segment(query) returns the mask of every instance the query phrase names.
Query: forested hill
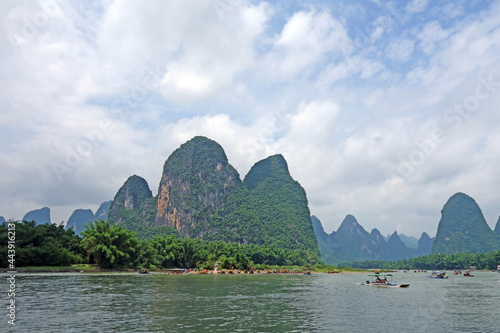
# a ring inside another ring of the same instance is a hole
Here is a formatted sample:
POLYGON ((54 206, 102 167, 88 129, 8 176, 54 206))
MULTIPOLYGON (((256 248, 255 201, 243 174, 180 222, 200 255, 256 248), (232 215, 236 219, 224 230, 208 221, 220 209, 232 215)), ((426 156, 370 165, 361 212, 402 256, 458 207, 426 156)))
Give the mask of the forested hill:
POLYGON ((496 235, 497 239, 500 245, 500 216, 495 227, 494 231, 496 235))
POLYGON ((255 164, 244 179, 244 184, 248 189, 258 217, 260 221, 262 241, 267 244, 272 244, 284 248, 296 248, 310 251, 319 256, 319 250, 310 215, 306 193, 299 183, 292 178, 289 172, 287 163, 282 155, 273 155, 255 164))
POLYGON ((155 221, 156 226, 168 225, 175 228, 181 236, 197 237, 202 238, 209 229, 210 220, 216 212, 224 206, 228 199, 241 184, 241 180, 238 173, 229 163, 224 151, 220 145, 214 141, 204 137, 196 137, 182 145, 170 155, 164 165, 163 172, 158 191, 157 210, 155 221))
POLYGON ((286 160, 280 155, 274 155, 256 163, 242 181, 237 171, 230 165, 223 149, 218 143, 205 137, 197 136, 183 144, 169 156, 165 162, 157 196, 153 197, 145 180, 138 176, 131 176, 118 192, 111 206, 108 218, 136 231, 142 238, 155 236, 156 232, 167 233, 174 231, 180 236, 215 241, 236 242, 242 244, 268 244, 281 248, 301 251, 302 255, 320 260, 319 250, 311 221, 306 194, 302 186, 291 177, 286 160))
POLYGON ((456 193, 447 201, 442 210, 441 220, 439 222, 436 238, 433 244, 433 253, 442 253, 447 254, 461 252, 469 252, 473 253, 482 252, 490 252, 500 248, 499 244, 494 232, 490 228, 486 222, 481 210, 473 198, 463 193, 456 193))

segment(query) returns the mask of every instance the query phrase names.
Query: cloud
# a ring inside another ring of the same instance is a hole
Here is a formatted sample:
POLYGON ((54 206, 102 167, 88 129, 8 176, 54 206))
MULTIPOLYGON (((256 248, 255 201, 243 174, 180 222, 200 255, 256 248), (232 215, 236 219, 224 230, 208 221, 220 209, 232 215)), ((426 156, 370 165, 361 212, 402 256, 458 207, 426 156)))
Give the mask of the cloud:
POLYGON ((426 25, 419 34, 418 38, 420 41, 419 45, 422 50, 425 54, 429 54, 433 52, 436 47, 436 43, 445 39, 449 36, 451 32, 443 29, 438 21, 434 21, 426 24, 426 25))
POLYGON ((278 72, 276 74, 286 78, 292 78, 298 75, 303 75, 308 76, 314 71, 317 66, 326 61, 327 58, 334 59, 350 52, 352 48, 352 44, 342 23, 336 19, 332 17, 329 11, 318 11, 314 8, 307 11, 300 11, 296 13, 288 19, 281 32, 275 39, 273 43, 273 49, 267 56, 268 67, 278 72))
POLYGON ((460 4, 460 10, 426 1, 412 1, 404 8, 374 3, 352 5, 347 1, 335 6, 326 3, 288 6, 274 3, 220 0, 180 2, 150 1, 147 5, 134 1, 78 3, 55 2, 51 8, 37 1, 11 2, 0 4, 1 25, 0 32, 0 127, 2 131, 0 188, 0 216, 20 218, 30 210, 50 205, 55 221, 66 220, 75 208, 97 208, 102 201, 110 200, 129 175, 137 174, 146 178, 155 193, 164 161, 178 146, 195 135, 205 135, 221 143, 232 163, 243 177, 255 162, 272 154, 281 153, 287 158, 292 175, 307 191, 311 212, 320 218, 329 232, 337 228, 346 214, 354 214, 366 229, 377 228, 384 234, 396 231, 418 236, 424 231, 434 234, 441 207, 452 194, 461 190, 478 201, 490 225, 498 220, 497 190, 500 179, 497 174, 499 119, 498 55, 500 50, 499 4, 460 4), (366 37, 358 44, 360 25, 366 37))
POLYGON ((430 2, 430 0, 413 0, 409 2, 406 7, 406 12, 410 14, 415 14, 420 13, 426 10, 427 7, 430 2))
POLYGON ((415 42, 407 38, 403 38, 405 39, 397 40, 393 41, 386 49, 386 53, 388 58, 392 60, 400 62, 404 62, 408 61, 412 54, 413 54, 415 42))

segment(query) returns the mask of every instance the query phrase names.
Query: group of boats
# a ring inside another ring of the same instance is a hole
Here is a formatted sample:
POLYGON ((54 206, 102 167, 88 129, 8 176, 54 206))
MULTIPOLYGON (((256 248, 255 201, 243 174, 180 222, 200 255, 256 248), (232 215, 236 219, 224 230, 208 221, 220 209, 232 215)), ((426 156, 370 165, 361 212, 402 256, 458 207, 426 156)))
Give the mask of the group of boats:
MULTIPOLYGON (((394 287, 405 288, 409 287, 409 284, 399 284, 392 281, 393 275, 389 273, 380 273, 379 271, 374 271, 376 273, 368 275, 372 278, 372 281, 368 280, 361 284, 366 286, 385 287, 394 287)), ((446 272, 440 271, 433 271, 431 275, 427 276, 427 278, 434 279, 448 279, 446 272)), ((465 277, 472 277, 474 276, 469 269, 463 273, 463 275, 461 271, 456 270, 453 275, 458 275, 460 274, 465 277)), ((499 274, 500 272, 500 265, 499 267, 499 274)))

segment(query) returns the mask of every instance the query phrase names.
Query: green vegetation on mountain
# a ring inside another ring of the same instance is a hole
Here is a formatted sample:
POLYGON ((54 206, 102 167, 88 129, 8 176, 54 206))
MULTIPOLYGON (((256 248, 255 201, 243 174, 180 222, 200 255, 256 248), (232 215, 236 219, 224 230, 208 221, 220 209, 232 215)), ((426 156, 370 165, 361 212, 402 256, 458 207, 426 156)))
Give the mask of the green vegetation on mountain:
POLYGON ((257 207, 253 201, 249 191, 242 183, 229 198, 222 208, 215 213, 210 220, 209 228, 209 232, 205 233, 203 237, 204 240, 213 241, 236 242, 240 244, 263 244, 264 242, 262 235, 261 223, 257 211, 257 207))
POLYGON ((204 137, 197 136, 183 144, 169 156, 164 166, 157 197, 153 197, 145 180, 137 176, 130 177, 120 189, 114 199, 109 212, 109 220, 138 233, 140 239, 150 239, 155 236, 178 235, 182 237, 199 238, 205 241, 223 241, 228 243, 267 245, 289 250, 305 251, 314 263, 321 261, 319 251, 309 214, 307 199, 304 189, 290 176, 285 159, 280 155, 274 155, 255 164, 243 182, 238 173, 229 163, 222 147, 214 141, 204 137))
POLYGON ((499 243, 500 245, 500 216, 496 224, 494 231, 496 236, 499 243))
POLYGON ((162 236, 177 235, 176 229, 166 226, 155 226, 154 222, 156 216, 157 198, 152 196, 151 190, 145 179, 136 175, 128 178, 124 185, 120 188, 110 206, 108 216, 108 220, 112 223, 116 223, 129 230, 135 232, 139 235, 139 239, 149 239, 155 236, 162 236))
POLYGON ((229 163, 222 147, 214 141, 204 137, 197 136, 182 145, 170 155, 164 165, 163 173, 158 190, 158 204, 155 222, 157 226, 167 226, 174 227, 181 236, 187 236, 193 238, 198 237, 202 238, 207 231, 212 217, 226 202, 228 198, 240 185, 241 181, 237 172, 229 163))
POLYGON ((439 253, 447 254, 461 252, 469 252, 473 253, 482 252, 490 252, 500 248, 494 233, 487 224, 481 210, 474 199, 463 193, 456 193, 447 202, 444 206, 441 212, 442 213, 433 247, 432 253, 436 254, 439 253))
POLYGON ((310 216, 306 194, 300 184, 293 179, 289 173, 287 164, 282 155, 273 155, 255 164, 244 179, 244 184, 248 188, 260 222, 261 234, 263 243, 286 249, 299 249, 309 251, 311 255, 320 258, 319 249, 310 216))
MULTIPOLYGON (((145 268, 149 269, 164 268, 189 268, 212 269, 215 263, 219 263, 221 268, 231 268, 244 269, 256 265, 312 265, 321 263, 312 258, 308 251, 300 250, 287 250, 268 245, 228 243, 220 241, 215 242, 203 241, 199 239, 179 238, 172 236, 156 236, 148 240, 138 240, 136 233, 108 221, 98 220, 85 225, 86 230, 82 234, 83 239, 75 234, 72 230, 64 230, 63 226, 44 224, 37 225, 33 222, 8 221, 15 224, 16 240, 16 267, 35 266, 69 266, 73 264, 96 264, 101 268, 145 268)), ((0 226, 0 267, 8 267, 8 231, 7 222, 0 226)))

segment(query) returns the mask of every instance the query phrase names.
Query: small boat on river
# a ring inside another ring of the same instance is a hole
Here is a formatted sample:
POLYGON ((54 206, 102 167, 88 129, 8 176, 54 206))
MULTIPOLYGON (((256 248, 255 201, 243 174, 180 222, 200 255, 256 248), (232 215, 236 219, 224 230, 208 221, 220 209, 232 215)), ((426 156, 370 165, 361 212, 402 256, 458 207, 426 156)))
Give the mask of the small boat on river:
POLYGON ((470 271, 466 271, 463 275, 465 277, 472 277, 475 275, 472 275, 470 271))
POLYGON ((372 281, 367 280, 363 285, 367 286, 384 287, 397 287, 404 288, 409 287, 409 284, 398 284, 392 281, 392 279, 393 275, 391 274, 375 273, 368 276, 373 277, 372 281))
POLYGON ((429 276, 427 276, 427 278, 436 279, 448 279, 448 277, 445 272, 437 271, 433 271, 431 275, 429 276))

